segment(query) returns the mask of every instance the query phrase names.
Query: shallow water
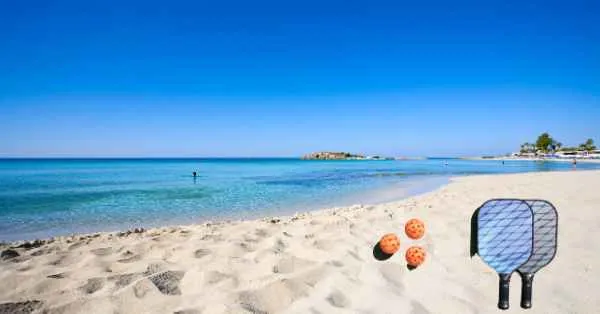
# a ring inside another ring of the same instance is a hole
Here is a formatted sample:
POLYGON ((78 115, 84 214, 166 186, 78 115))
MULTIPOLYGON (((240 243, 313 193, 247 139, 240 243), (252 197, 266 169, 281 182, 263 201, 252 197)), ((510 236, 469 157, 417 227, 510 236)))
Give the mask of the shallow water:
MULTIPOLYGON (((570 163, 521 161, 479 161, 433 159, 408 161, 306 161, 295 159, 237 159, 0 159, 0 240, 28 239, 81 232, 109 231, 140 226, 147 227, 161 225, 199 222, 205 220, 251 218, 270 215, 278 215, 326 207, 395 200, 435 188, 446 182, 449 176, 491 173, 508 173, 573 169, 570 163), (200 175, 196 178, 191 177, 193 170, 200 175)), ((577 170, 600 168, 600 164, 579 163, 577 170)))

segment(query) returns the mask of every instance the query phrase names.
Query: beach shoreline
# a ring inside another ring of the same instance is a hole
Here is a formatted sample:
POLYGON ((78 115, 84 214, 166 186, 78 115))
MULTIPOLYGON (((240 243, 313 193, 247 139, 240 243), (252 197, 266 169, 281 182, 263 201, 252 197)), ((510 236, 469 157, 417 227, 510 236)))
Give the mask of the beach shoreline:
MULTIPOLYGON (((114 159, 108 160, 38 161, 22 160, 0 163, 0 200, 0 241, 44 239, 55 236, 125 230, 140 227, 147 228, 214 221, 250 219, 356 204, 374 204, 400 199, 412 194, 403 192, 402 184, 409 183, 405 190, 417 185, 416 181, 427 178, 477 174, 572 170, 570 163, 512 162, 451 160, 331 162, 306 162, 297 160, 260 158, 250 160, 233 159, 229 160, 209 159, 194 161, 183 159, 156 160, 152 159, 142 161, 114 159), (201 175, 197 178, 193 178, 189 170, 197 170, 201 175)), ((599 168, 600 164, 580 163, 578 170, 599 168)))
MULTIPOLYGON (((303 213, 259 219, 174 226, 119 232, 84 234, 39 241, 5 243, 0 246, 2 253, 0 279, 5 283, 0 289, 0 306, 35 306, 36 310, 60 313, 103 313, 116 311, 124 313, 163 313, 189 310, 205 313, 306 313, 311 311, 349 313, 364 311, 381 313, 381 303, 408 311, 443 313, 496 313, 497 275, 477 258, 469 258, 469 215, 488 198, 508 197, 548 199, 558 208, 560 219, 558 257, 536 277, 533 313, 588 313, 600 306, 600 301, 592 296, 600 281, 589 272, 600 267, 600 251, 595 243, 587 246, 582 243, 600 223, 593 206, 600 202, 595 188, 600 184, 600 170, 587 170, 463 176, 452 177, 449 183, 431 191, 394 202, 375 205, 358 205, 323 209, 303 213), (427 262, 415 271, 407 271, 402 251, 386 262, 373 259, 373 248, 382 234, 395 231, 401 238, 401 251, 410 245, 422 245, 428 252, 427 262), (426 236, 420 240, 409 240, 403 234, 403 223, 411 217, 423 218, 427 227, 426 236), (570 256, 581 257, 573 261, 570 256)), ((510 312, 518 311, 519 285, 513 284, 510 312)))
MULTIPOLYGON (((248 218, 220 218, 208 219, 186 224, 169 224, 149 227, 141 226, 137 226, 129 228, 115 229, 93 232, 73 232, 62 235, 4 241, 0 241, 0 249, 8 248, 38 246, 44 244, 59 242, 75 241, 82 238, 117 237, 121 235, 163 232, 178 229, 217 225, 235 224, 247 222, 261 222, 275 220, 286 221, 292 221, 307 215, 312 215, 327 214, 342 209, 369 206, 377 206, 401 201, 413 197, 433 192, 451 183, 451 179, 463 176, 434 176, 414 181, 402 182, 378 191, 372 191, 362 197, 365 201, 345 205, 331 206, 302 211, 298 210, 286 210, 276 215, 270 215, 256 214, 256 217, 248 218), (407 188, 406 185, 415 184, 419 185, 415 188, 407 188), (402 191, 398 191, 391 193, 393 189, 397 189, 402 187, 402 191)), ((348 200, 343 200, 342 203, 348 203, 348 200)))
POLYGON ((62 232, 62 234, 41 236, 39 232, 34 236, 23 237, 10 240, 0 238, 0 248, 9 246, 30 245, 34 243, 44 243, 67 239, 76 239, 80 237, 87 237, 103 235, 114 235, 142 230, 147 231, 168 228, 178 228, 182 227, 208 224, 216 224, 249 221, 259 221, 272 218, 283 217, 291 217, 295 215, 329 210, 331 209, 355 206, 363 204, 376 205, 402 200, 414 196, 433 191, 449 183, 450 176, 433 175, 419 178, 412 178, 406 181, 397 182, 378 189, 368 189, 364 193, 347 196, 336 201, 336 206, 329 206, 297 205, 285 209, 242 216, 236 214, 200 219, 191 223, 184 223, 185 219, 181 219, 182 223, 152 224, 133 224, 127 227, 108 226, 99 230, 90 230, 80 229, 70 232, 62 232))
MULTIPOLYGON (((561 158, 563 159, 555 158, 537 158, 515 157, 494 157, 490 158, 484 157, 462 157, 458 159, 465 160, 478 160, 501 161, 539 161, 546 162, 544 161, 555 162, 562 162, 573 163, 573 159, 561 158)), ((600 163, 600 159, 580 158, 575 159, 577 162, 592 163, 600 163)))

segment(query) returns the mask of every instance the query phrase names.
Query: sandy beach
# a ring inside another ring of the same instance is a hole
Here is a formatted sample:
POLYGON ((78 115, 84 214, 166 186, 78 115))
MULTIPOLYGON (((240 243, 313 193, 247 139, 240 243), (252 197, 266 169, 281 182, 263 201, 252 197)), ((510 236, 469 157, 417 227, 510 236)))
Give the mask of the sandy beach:
MULTIPOLYGON (((570 171, 500 175, 490 175, 454 178, 451 183, 432 192, 392 203, 335 208, 292 216, 248 221, 217 223, 66 237, 24 244, 20 246, 5 244, 1 246, 0 275, 0 313, 347 313, 497 313, 498 279, 496 273, 479 259, 469 255, 470 216, 477 207, 489 198, 541 198, 552 202, 560 212, 558 252, 554 261, 535 276, 532 313, 595 313, 600 307, 597 289, 600 285, 600 246, 595 239, 600 228, 599 203, 600 171, 570 171), (388 260, 380 261, 373 258, 373 248, 382 234, 396 232, 402 240, 400 251, 388 260), (407 269, 403 252, 411 245, 422 245, 429 253, 425 263, 413 271, 407 269), (424 238, 411 242, 404 234, 404 222, 415 216, 426 222, 427 232, 424 238)), ((513 275, 511 289, 511 307, 506 313, 524 312, 519 306, 521 285, 519 275, 513 275)))

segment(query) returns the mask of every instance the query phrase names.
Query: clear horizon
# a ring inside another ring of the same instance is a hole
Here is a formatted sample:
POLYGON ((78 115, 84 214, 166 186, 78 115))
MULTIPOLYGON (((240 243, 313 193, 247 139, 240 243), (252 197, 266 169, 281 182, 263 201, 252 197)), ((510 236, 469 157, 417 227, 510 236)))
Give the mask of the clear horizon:
MULTIPOLYGON (((178 156, 155 156, 151 157, 143 156, 124 156, 120 157, 116 156, 49 156, 37 157, 0 157, 0 160, 21 159, 271 159, 298 159, 302 156, 184 156, 186 157, 178 156)), ((377 155, 381 157, 394 157, 423 158, 438 159, 442 158, 453 159, 457 159, 465 157, 480 157, 478 156, 387 156, 377 155)))
POLYGON ((179 1, 166 6, 150 2, 105 2, 98 4, 65 1, 33 6, 15 1, 4 5, 0 19, 0 158, 146 158, 297 157, 314 151, 338 151, 395 157, 458 157, 505 154, 517 151, 523 142, 533 142, 540 133, 547 132, 566 146, 577 146, 589 137, 600 143, 600 24, 596 22, 600 2, 576 1, 549 4, 538 0, 526 3, 516 1, 484 3, 474 1, 402 3, 384 1, 372 6, 339 0, 325 3, 310 1, 294 4, 272 1, 203 3, 179 1))

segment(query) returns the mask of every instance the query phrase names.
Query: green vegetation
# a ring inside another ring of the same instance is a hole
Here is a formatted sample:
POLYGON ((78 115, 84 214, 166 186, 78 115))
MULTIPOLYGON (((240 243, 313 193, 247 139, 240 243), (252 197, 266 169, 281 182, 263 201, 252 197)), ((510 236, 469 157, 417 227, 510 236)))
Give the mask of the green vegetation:
POLYGON ((540 134, 534 144, 527 142, 521 145, 520 149, 520 153, 535 153, 539 151, 546 153, 550 151, 592 151, 597 149, 592 138, 588 139, 582 144, 577 147, 564 147, 562 143, 557 141, 548 133, 544 132, 545 133, 540 134))
POLYGON ((547 133, 543 133, 537 138, 536 142, 535 147, 539 150, 546 152, 549 150, 554 150, 552 149, 553 145, 557 142, 547 133))
POLYGON ((583 144, 580 144, 579 148, 580 150, 591 151, 596 150, 596 145, 595 147, 593 139, 589 138, 591 139, 587 139, 583 144))

